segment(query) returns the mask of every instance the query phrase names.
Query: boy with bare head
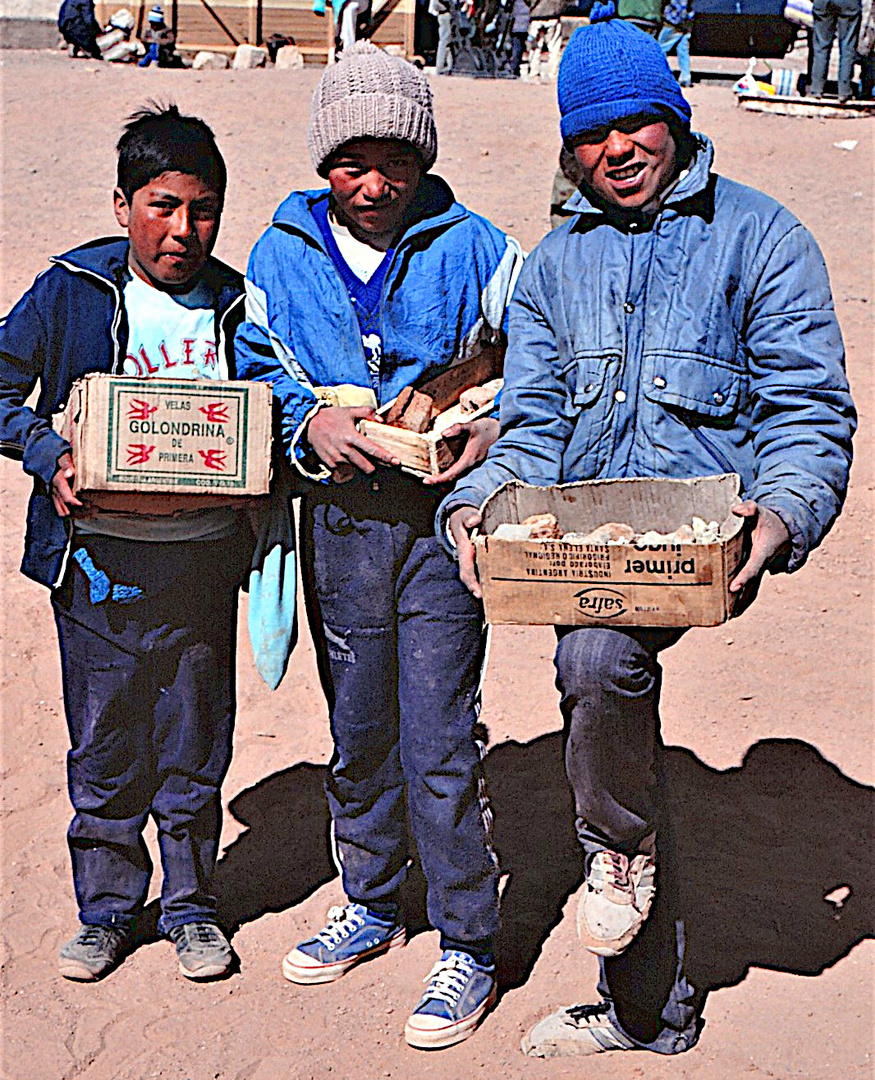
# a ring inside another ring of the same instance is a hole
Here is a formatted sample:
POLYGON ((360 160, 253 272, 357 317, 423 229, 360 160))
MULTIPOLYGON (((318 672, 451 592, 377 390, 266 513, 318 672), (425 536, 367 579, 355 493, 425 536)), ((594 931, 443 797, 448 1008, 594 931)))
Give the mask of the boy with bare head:
POLYGON ((231 947, 220 929, 211 884, 221 821, 219 788, 230 761, 237 587, 249 563, 252 541, 247 517, 234 508, 207 509, 162 518, 97 511, 74 495, 76 467, 69 444, 52 429, 51 416, 64 407, 74 381, 91 372, 208 380, 234 378, 233 332, 242 310, 242 278, 212 257, 227 188, 225 165, 210 128, 202 121, 156 105, 131 117, 118 144, 118 183, 113 196, 116 219, 128 236, 95 240, 55 258, 0 326, 0 446, 34 477, 22 570, 50 589, 60 645, 65 707, 71 740, 67 777, 75 814, 68 832, 81 930, 60 952, 60 973, 71 980, 92 981, 110 972, 133 946, 135 921, 146 899, 152 866, 141 834, 150 816, 157 825, 163 872, 159 929, 174 942, 182 974, 195 980, 226 974, 234 961, 231 947), (34 410, 24 403, 38 383, 41 392, 34 410))

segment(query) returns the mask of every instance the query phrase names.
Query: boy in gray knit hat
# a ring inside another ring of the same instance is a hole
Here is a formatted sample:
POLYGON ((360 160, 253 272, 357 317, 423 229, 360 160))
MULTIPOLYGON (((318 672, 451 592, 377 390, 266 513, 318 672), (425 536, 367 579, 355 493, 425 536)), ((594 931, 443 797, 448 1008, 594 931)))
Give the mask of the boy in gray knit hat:
POLYGON ((404 1031, 410 1045, 429 1049, 452 1045, 469 1036, 497 998, 493 944, 498 927, 497 872, 476 727, 484 646, 481 606, 461 584, 454 564, 433 533, 434 514, 445 486, 484 458, 498 431, 497 419, 486 418, 459 425, 462 455, 440 475, 424 482, 400 470, 398 460, 357 431, 357 424, 408 386, 431 378, 503 336, 507 303, 521 257, 517 243, 456 202, 445 182, 428 174, 438 151, 430 89, 420 71, 362 41, 325 72, 314 94, 309 139, 314 165, 330 188, 290 194, 252 253, 247 278, 247 320, 236 337, 241 377, 270 381, 281 405, 283 442, 301 477, 307 591, 335 745, 327 783, 336 853, 348 902, 330 910, 326 927, 285 956, 283 974, 297 984, 331 982, 355 965, 406 942, 400 901, 411 858, 417 851, 428 886, 428 916, 441 935, 441 954, 404 1031))

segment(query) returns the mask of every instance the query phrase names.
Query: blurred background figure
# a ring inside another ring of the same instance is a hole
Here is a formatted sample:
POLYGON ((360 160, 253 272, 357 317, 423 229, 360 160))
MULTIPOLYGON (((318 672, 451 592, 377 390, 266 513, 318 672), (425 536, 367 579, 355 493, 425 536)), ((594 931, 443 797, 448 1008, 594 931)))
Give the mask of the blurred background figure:
POLYGON ((861 0, 813 0, 813 29, 812 40, 813 50, 811 80, 808 93, 818 98, 823 95, 833 42, 837 37, 839 49, 838 96, 840 102, 847 101, 851 96, 851 79, 861 25, 862 9, 861 0))
POLYGON ((337 28, 336 32, 335 47, 338 53, 350 50, 357 40, 367 36, 365 29, 370 8, 370 0, 332 0, 337 28))
POLYGON ((694 12, 691 0, 669 0, 662 12, 662 26, 657 40, 666 58, 676 51, 679 68, 679 82, 682 87, 692 86, 690 56, 690 44, 694 12))
POLYGON ((58 29, 67 45, 70 56, 75 57, 81 54, 98 60, 102 57, 96 41, 102 30, 96 20, 93 0, 64 0, 59 12, 58 21, 58 29))
POLYGON ((525 48, 531 22, 531 10, 526 0, 514 0, 513 7, 513 19, 511 31, 511 69, 514 77, 519 77, 522 58, 525 48))
POLYGON ((143 44, 146 48, 146 54, 138 63, 138 67, 148 67, 153 63, 161 68, 182 67, 182 60, 175 51, 176 37, 173 31, 165 25, 163 10, 160 5, 154 5, 150 11, 148 17, 148 30, 143 40, 143 44))
POLYGON ((435 63, 435 74, 440 75, 448 75, 452 68, 452 53, 450 47, 452 33, 454 0, 429 0, 428 13, 437 18, 438 28, 438 39, 435 63))
MULTIPOLYGON (((619 18, 637 27, 654 38, 658 36, 662 19, 662 5, 661 0, 617 0, 616 9, 619 18)), ((609 0, 608 5, 602 4, 594 5, 593 11, 598 7, 603 9, 609 6, 616 6, 609 0)))
POLYGON ((861 66, 861 98, 870 101, 873 97, 873 87, 875 87, 875 10, 872 0, 863 0, 860 29, 856 52, 855 62, 861 66))

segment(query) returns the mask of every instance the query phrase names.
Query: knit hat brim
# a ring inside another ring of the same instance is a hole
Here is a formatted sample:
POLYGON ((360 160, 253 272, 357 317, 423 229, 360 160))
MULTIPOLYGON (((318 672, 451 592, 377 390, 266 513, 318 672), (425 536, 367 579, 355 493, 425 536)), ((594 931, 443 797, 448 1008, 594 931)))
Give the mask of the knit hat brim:
POLYGON ((342 53, 339 62, 326 68, 314 92, 308 134, 308 143, 314 165, 321 176, 327 176, 327 163, 339 148, 356 139, 396 140, 412 145, 420 153, 426 172, 433 164, 437 155, 437 134, 433 114, 432 94, 427 80, 420 70, 399 57, 391 56, 368 41, 360 41, 342 53))
POLYGON ((691 107, 679 93, 671 100, 660 100, 654 95, 645 105, 640 98, 626 98, 596 102, 576 108, 562 116, 560 128, 563 139, 570 139, 585 132, 592 131, 641 113, 667 111, 673 113, 683 125, 689 125, 691 118, 691 107))

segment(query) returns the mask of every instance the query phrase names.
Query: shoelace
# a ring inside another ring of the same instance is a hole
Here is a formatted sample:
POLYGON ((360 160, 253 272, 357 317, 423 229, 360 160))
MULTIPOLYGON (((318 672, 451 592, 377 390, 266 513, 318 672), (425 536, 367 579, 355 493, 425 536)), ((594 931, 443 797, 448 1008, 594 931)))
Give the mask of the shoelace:
POLYGON ((630 893, 632 892, 631 884, 628 873, 629 869, 629 863, 625 856, 614 852, 607 852, 610 858, 614 887, 619 891, 630 893))
POLYGON ((424 999, 439 1000, 451 1006, 455 1005, 473 971, 473 965, 461 954, 453 954, 445 959, 443 958, 436 963, 423 982, 429 984, 424 995, 424 999))
POLYGON ((356 911, 352 905, 345 906, 332 906, 327 913, 328 925, 314 936, 320 943, 327 946, 334 946, 347 937, 353 931, 364 925, 364 919, 360 913, 356 911))
POLYGON ((602 1003, 590 1004, 573 1006, 566 1010, 569 1018, 578 1024, 582 1022, 586 1024, 593 1020, 597 1020, 601 1022, 607 1022, 608 1018, 608 1007, 602 1003))
POLYGON ((209 945, 218 943, 218 934, 215 927, 211 924, 200 923, 202 924, 195 924, 191 936, 195 937, 199 944, 209 945))
POLYGON ((105 940, 111 940, 116 936, 114 931, 110 928, 99 925, 92 925, 84 928, 80 936, 81 945, 90 946, 102 945, 105 940))

